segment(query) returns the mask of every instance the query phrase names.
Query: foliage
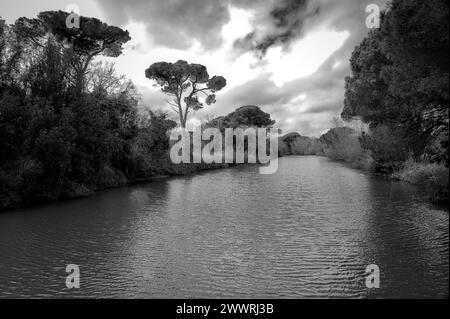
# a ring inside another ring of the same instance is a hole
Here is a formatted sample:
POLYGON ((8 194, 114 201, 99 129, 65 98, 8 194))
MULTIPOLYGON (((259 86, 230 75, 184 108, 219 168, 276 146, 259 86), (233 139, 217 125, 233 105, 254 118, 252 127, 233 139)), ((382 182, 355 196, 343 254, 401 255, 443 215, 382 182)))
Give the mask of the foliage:
POLYGON ((189 64, 185 61, 180 60, 175 63, 159 62, 152 64, 145 72, 145 76, 150 79, 155 81, 163 93, 173 97, 173 101, 166 101, 169 105, 179 116, 181 126, 185 128, 189 112, 199 110, 203 108, 203 104, 200 100, 199 93, 202 93, 205 97, 204 102, 208 105, 214 104, 216 101, 215 93, 219 91, 226 86, 226 80, 221 76, 216 76, 210 77, 205 66, 200 64, 189 64), (185 103, 184 109, 182 103, 185 103))
POLYGON ((449 46, 448 29, 449 3, 445 0, 422 1, 416 0, 408 1, 393 0, 381 18, 381 28, 370 32, 366 38, 355 49, 351 58, 352 75, 346 79, 345 105, 341 117, 347 120, 354 117, 360 117, 374 129, 376 135, 383 135, 382 130, 388 130, 396 136, 384 136, 393 140, 393 145, 375 138, 377 142, 366 144, 375 153, 382 154, 376 161, 385 159, 389 162, 387 166, 397 166, 401 163, 393 163, 392 160, 404 160, 404 148, 418 159, 427 151, 428 145, 432 144, 443 134, 448 134, 449 70, 449 46), (398 145, 402 145, 398 159, 388 154, 398 145), (381 150, 382 145, 386 146, 386 150, 381 150), (379 131, 375 130, 379 126, 383 127, 379 131))
POLYGON ((0 22, 0 209, 21 205, 89 194, 98 189, 121 185, 129 181, 156 173, 155 167, 161 166, 160 159, 169 146, 166 131, 174 126, 174 122, 167 120, 165 115, 153 115, 149 118, 138 113, 138 98, 133 84, 122 76, 115 75, 114 64, 90 63, 98 55, 116 56, 120 54, 122 46, 129 38, 127 32, 115 27, 111 27, 96 19, 81 17, 81 30, 65 28, 65 17, 69 14, 62 12, 43 12, 35 19, 19 18, 12 27, 0 22))
POLYGON ((320 139, 303 136, 297 133, 290 133, 279 138, 279 156, 294 155, 323 155, 323 145, 320 139))
POLYGON ((324 154, 332 159, 347 162, 357 167, 367 169, 371 168, 372 164, 369 153, 365 150, 363 148, 361 144, 361 137, 352 129, 348 127, 343 126, 337 127, 331 129, 320 137, 320 140, 324 146, 324 154))
POLYGON ((379 125, 371 130, 369 134, 364 134, 361 138, 363 148, 370 150, 374 163, 374 168, 377 172, 384 173, 391 173, 399 169, 408 156, 412 154, 405 143, 406 137, 402 135, 403 133, 401 129, 396 130, 388 125, 379 125))
POLYGON ((92 61, 96 56, 101 55, 112 57, 118 57, 122 52, 123 44, 130 40, 128 32, 114 26, 110 26, 96 18, 80 17, 80 28, 67 28, 66 23, 69 13, 61 11, 46 11, 39 14, 37 18, 31 19, 24 17, 18 19, 13 26, 14 31, 18 38, 25 44, 30 44, 37 48, 45 48, 48 41, 53 41, 58 44, 57 50, 53 50, 55 54, 59 54, 65 58, 71 67, 66 69, 71 76, 72 84, 75 94, 80 95, 83 91, 85 87, 85 78, 88 67, 92 61))
POLYGON ((241 106, 223 118, 222 126, 230 128, 243 127, 252 127, 269 128, 275 124, 275 121, 270 119, 270 114, 263 112, 258 106, 250 105, 245 106, 241 106))
POLYGON ((149 111, 139 119, 138 126, 139 127, 137 136, 133 140, 131 151, 131 162, 133 166, 133 175, 137 178, 144 178, 156 175, 166 174, 169 170, 169 164, 170 160, 168 157, 167 151, 169 148, 169 139, 167 132, 176 127, 176 123, 168 119, 166 114, 162 113, 156 113, 149 111))
POLYGON ((437 202, 449 200, 449 169, 441 164, 422 162, 416 162, 413 158, 409 158, 405 163, 397 175, 399 179, 413 184, 422 186, 422 188, 432 200, 437 202))

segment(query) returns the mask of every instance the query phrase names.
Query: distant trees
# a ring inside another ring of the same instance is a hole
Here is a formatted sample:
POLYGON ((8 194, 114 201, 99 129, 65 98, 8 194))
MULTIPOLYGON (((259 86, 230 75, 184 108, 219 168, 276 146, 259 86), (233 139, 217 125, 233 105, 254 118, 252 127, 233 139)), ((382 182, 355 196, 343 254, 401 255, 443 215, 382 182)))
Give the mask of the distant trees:
POLYGON ((319 139, 312 137, 302 136, 297 133, 289 133, 279 138, 279 156, 296 155, 323 155, 323 145, 319 139))
POLYGON ((247 128, 251 127, 258 128, 270 128, 276 123, 271 118, 270 114, 263 111, 257 106, 253 105, 246 105, 238 108, 234 111, 225 116, 218 117, 211 120, 204 125, 207 127, 214 127, 220 129, 223 133, 225 128, 247 128))
POLYGON ((271 119, 270 114, 262 111, 258 106, 252 105, 246 105, 238 108, 234 111, 227 115, 223 120, 223 124, 227 127, 233 128, 240 127, 253 127, 268 128, 272 127, 275 123, 275 121, 271 119))
POLYGON ((190 112, 199 110, 203 108, 203 104, 200 99, 200 92, 201 93, 205 103, 210 105, 216 102, 216 98, 215 93, 219 91, 226 86, 226 80, 221 76, 216 76, 210 77, 205 66, 200 64, 190 64, 185 61, 180 60, 175 63, 159 62, 152 64, 145 72, 145 76, 150 79, 156 81, 156 84, 160 87, 162 92, 172 97, 172 101, 166 100, 170 108, 179 115, 180 125, 184 128, 186 125, 187 119, 190 112))

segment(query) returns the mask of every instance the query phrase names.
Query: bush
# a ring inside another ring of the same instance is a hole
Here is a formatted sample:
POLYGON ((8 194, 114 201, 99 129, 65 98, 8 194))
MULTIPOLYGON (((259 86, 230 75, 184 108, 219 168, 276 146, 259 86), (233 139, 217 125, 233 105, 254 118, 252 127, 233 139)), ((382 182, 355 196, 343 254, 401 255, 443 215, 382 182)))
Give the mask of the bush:
POLYGON ((344 161, 351 164, 357 168, 368 169, 372 167, 373 160, 370 151, 364 149, 361 144, 359 135, 352 129, 347 127, 338 127, 329 130, 326 134, 322 135, 320 139, 325 146, 324 152, 326 156, 334 160, 344 161))
POLYGON ((390 174, 396 171, 400 170, 408 156, 409 150, 407 147, 406 138, 401 128, 392 127, 387 125, 381 125, 371 128, 370 134, 363 134, 361 138, 363 148, 369 150, 374 161, 374 170, 379 173, 386 174, 390 174))
POLYGON ((449 169, 442 164, 422 162, 416 162, 414 159, 410 158, 404 163, 404 165, 397 175, 400 180, 423 187, 423 189, 432 200, 438 202, 448 202, 449 198, 449 169))

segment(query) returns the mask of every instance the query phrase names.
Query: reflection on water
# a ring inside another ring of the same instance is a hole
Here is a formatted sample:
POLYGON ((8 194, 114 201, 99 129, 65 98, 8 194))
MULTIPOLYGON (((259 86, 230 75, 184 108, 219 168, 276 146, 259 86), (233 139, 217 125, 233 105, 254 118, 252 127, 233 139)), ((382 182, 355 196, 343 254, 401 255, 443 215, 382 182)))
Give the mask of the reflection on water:
POLYGON ((434 207, 424 201, 413 187, 376 178, 323 158, 313 157, 281 158, 278 173, 273 175, 259 175, 257 166, 237 167, 107 191, 90 198, 0 214, 0 297, 205 297, 317 298, 324 297, 448 297, 449 228, 448 210, 434 207), (381 268, 381 289, 369 290, 365 287, 365 267, 373 262, 381 268), (65 287, 66 264, 78 264, 81 271, 80 289, 70 290, 65 287))

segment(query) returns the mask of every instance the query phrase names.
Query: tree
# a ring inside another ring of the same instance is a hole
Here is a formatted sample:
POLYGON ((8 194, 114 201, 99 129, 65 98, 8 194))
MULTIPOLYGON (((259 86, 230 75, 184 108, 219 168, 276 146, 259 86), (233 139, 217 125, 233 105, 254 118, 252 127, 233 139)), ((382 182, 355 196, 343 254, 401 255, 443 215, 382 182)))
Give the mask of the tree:
POLYGON ((131 153, 131 161, 133 173, 136 177, 141 178, 147 177, 156 174, 165 174, 169 171, 169 167, 171 162, 168 156, 169 143, 170 141, 167 132, 176 127, 176 122, 168 119, 166 113, 155 113, 151 111, 148 111, 139 118, 138 125, 138 135, 134 138, 131 153))
POLYGON ((117 75, 115 68, 115 63, 109 62, 98 61, 91 64, 92 65, 88 68, 86 81, 86 90, 89 92, 94 92, 98 93, 103 92, 107 95, 119 94, 125 91, 131 92, 135 89, 133 83, 127 79, 125 75, 117 75))
POLYGON ((368 35, 355 49, 350 60, 352 75, 345 79, 345 93, 344 108, 341 117, 347 121, 357 117, 361 117, 363 121, 373 124, 375 126, 381 123, 396 121, 399 117, 402 107, 395 107, 400 104, 393 102, 393 98, 389 91, 389 85, 383 74, 384 69, 391 64, 382 49, 382 36, 380 30, 373 30, 368 35))
POLYGON ((316 138, 311 138, 306 136, 302 136, 298 133, 294 132, 295 133, 289 133, 279 138, 279 156, 294 155, 323 155, 323 146, 320 140, 316 138))
POLYGON ((360 139, 362 146, 366 149, 370 149, 371 157, 374 161, 374 165, 373 168, 377 171, 384 173, 391 173, 398 170, 403 164, 409 155, 409 147, 410 143, 407 143, 408 137, 404 136, 405 132, 401 129, 386 125, 379 125, 371 130, 370 134, 363 134, 360 139))
POLYGON ((202 93, 206 104, 210 105, 216 102, 216 98, 215 93, 219 91, 226 86, 226 80, 221 76, 216 76, 210 77, 205 66, 200 64, 189 64, 185 61, 180 60, 175 63, 159 62, 152 64, 145 72, 145 76, 150 79, 156 81, 156 85, 160 87, 162 92, 172 97, 172 101, 166 100, 170 107, 179 115, 180 125, 185 128, 189 112, 199 110, 203 108, 203 104, 200 100, 199 93, 202 93), (182 102, 186 105, 183 107, 182 102))
POLYGON ((420 0, 409 1, 393 0, 381 29, 384 39, 383 44, 384 50, 392 63, 384 71, 389 82, 390 93, 405 102, 403 106, 411 109, 410 117, 403 119, 408 129, 407 135, 416 135, 414 143, 419 145, 423 141, 421 146, 424 147, 443 132, 448 132, 449 120, 448 105, 449 99, 449 2, 444 0, 418 1, 420 0))
POLYGON ((23 70, 23 81, 26 89, 34 96, 38 96, 43 98, 52 100, 55 106, 60 107, 65 104, 69 86, 68 76, 66 70, 71 67, 64 58, 59 53, 57 48, 58 44, 53 40, 49 40, 46 44, 41 53, 37 55, 35 60, 31 62, 29 67, 27 70, 23 70))
POLYGON ((10 26, 7 25, 4 20, 0 19, 0 92, 7 88, 17 90, 19 89, 15 83, 18 77, 20 70, 20 65, 19 61, 23 53, 24 49, 20 42, 18 41, 17 37, 10 26))
MULTIPOLYGON (((402 139, 405 147, 413 152, 417 159, 425 152, 427 146, 448 131, 449 73, 449 41, 448 28, 449 4, 447 0, 437 0, 425 1, 413 0, 409 1, 393 0, 381 17, 380 29, 371 31, 368 35, 354 51, 351 58, 352 75, 346 78, 345 107, 341 115, 344 120, 357 116, 370 125, 372 130, 380 126, 386 127, 389 131, 399 135, 395 137, 396 141, 402 139)), ((387 137, 387 134, 380 134, 387 137)))
POLYGON ((360 159, 364 156, 364 151, 361 145, 359 137, 353 129, 345 126, 341 126, 339 127, 331 128, 329 131, 322 135, 319 139, 323 146, 323 150, 325 155, 335 160, 345 161, 353 164, 357 164, 360 159))
POLYGON ((223 123, 225 127, 235 128, 238 127, 250 127, 269 128, 275 124, 275 121, 271 119, 270 114, 263 112, 258 106, 252 105, 246 105, 238 108, 233 112, 227 115, 224 119, 223 123))
POLYGON ((22 38, 29 41, 39 47, 44 48, 50 34, 54 36, 61 47, 61 53, 65 53, 71 62, 73 74, 73 82, 75 91, 78 95, 82 93, 85 87, 84 83, 86 72, 91 62, 96 56, 101 55, 112 57, 118 57, 122 52, 122 46, 131 39, 128 32, 118 27, 110 26, 96 18, 84 17, 80 17, 80 28, 70 28, 66 26, 66 21, 70 13, 62 11, 46 11, 39 14, 37 19, 31 19, 23 17, 18 19, 15 23, 14 28, 16 33, 22 38))
POLYGON ((0 73, 3 68, 3 57, 5 53, 6 44, 6 38, 7 26, 5 22, 5 20, 2 20, 0 15, 0 73))

